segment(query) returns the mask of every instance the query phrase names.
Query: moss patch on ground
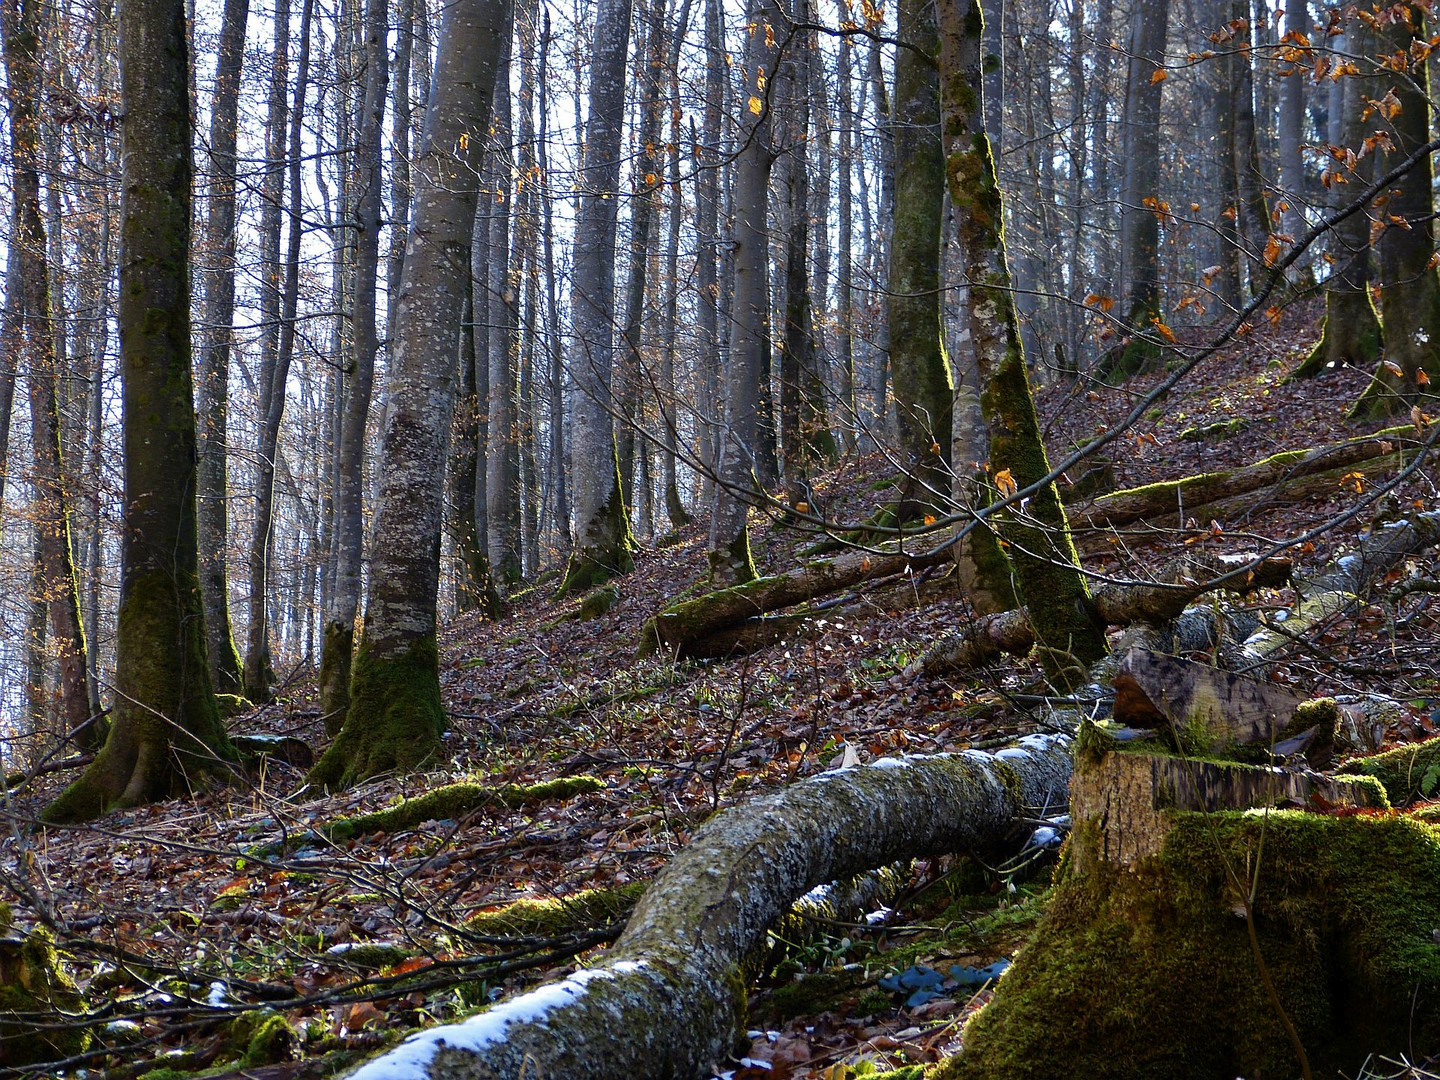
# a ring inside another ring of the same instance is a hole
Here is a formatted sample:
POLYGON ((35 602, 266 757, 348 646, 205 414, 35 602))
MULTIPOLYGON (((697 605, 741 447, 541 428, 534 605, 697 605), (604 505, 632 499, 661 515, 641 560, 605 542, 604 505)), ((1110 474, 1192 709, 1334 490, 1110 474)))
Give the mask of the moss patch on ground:
MULTIPOLYGON (((91 1034, 82 1025, 66 1026, 66 1021, 83 1012, 84 1002, 74 982, 63 968, 49 932, 41 927, 24 937, 8 936, 0 940, 0 1066, 15 1067, 66 1058, 86 1050, 91 1034)), ((8 917, 4 918, 0 932, 8 929, 8 917)))
POLYGON ((1066 874, 1032 941, 1000 983, 995 998, 965 1029, 965 1052, 928 1073, 933 1080, 1045 1080, 1057 1076, 1150 1080, 1245 1077, 1288 1080, 1300 1072, 1296 1054, 1260 978, 1241 899, 1257 877, 1253 912, 1261 955, 1317 1076, 1356 1071, 1368 1053, 1423 1055, 1440 1049, 1440 944, 1432 934, 1440 922, 1440 827, 1393 813, 1341 818, 1273 810, 1267 813, 1178 814, 1160 853, 1122 871, 1103 863, 1087 875, 1066 874))

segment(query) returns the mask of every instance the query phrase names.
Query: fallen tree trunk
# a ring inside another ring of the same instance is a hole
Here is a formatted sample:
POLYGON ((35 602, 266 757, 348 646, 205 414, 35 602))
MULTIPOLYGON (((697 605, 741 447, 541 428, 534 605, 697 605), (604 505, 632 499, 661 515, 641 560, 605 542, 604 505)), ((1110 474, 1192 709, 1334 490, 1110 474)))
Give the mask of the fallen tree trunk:
POLYGON ((1231 470, 1204 473, 1110 493, 1070 515, 1071 529, 1077 533, 1088 529, 1104 529, 1180 513, 1188 517, 1206 505, 1269 487, 1282 494, 1286 486, 1304 477, 1335 470, 1393 453, 1398 444, 1417 442, 1415 428, 1407 425, 1317 448, 1278 453, 1253 464, 1231 470))
POLYGON ((665 608, 646 623, 641 633, 640 656, 663 651, 673 655, 691 656, 690 647, 755 617, 774 612, 872 580, 949 563, 952 557, 948 549, 924 553, 903 552, 879 553, 852 551, 829 560, 816 560, 787 573, 763 577, 747 583, 705 594, 665 608))
MULTIPOLYGON (((1004 654, 1023 655, 1035 645, 1035 637, 1026 609, 1020 608, 979 617, 959 633, 941 640, 907 668, 907 674, 932 676, 975 667, 994 661, 1004 654)), ((1136 622, 1161 623, 1178 617, 1192 601, 1211 588, 1206 581, 1168 584, 1103 585, 1091 597, 1098 617, 1108 625, 1129 625, 1136 622)), ((1244 590, 1281 584, 1291 572, 1288 559, 1266 559, 1231 587, 1244 590)), ((1223 574, 1234 568, 1226 565, 1222 564, 1205 568, 1223 574)))
POLYGON ((1440 542, 1440 512, 1430 512, 1379 526, 1363 541, 1358 551, 1341 557, 1320 576, 1297 587, 1297 591, 1309 593, 1283 621, 1277 620, 1251 634, 1242 647, 1244 658, 1253 661, 1264 661, 1321 623, 1358 605, 1369 592, 1372 584, 1410 555, 1440 542))
POLYGON ((822 774, 718 815, 705 825, 657 878, 637 907, 624 934, 599 964, 463 1021, 421 1032, 353 1074, 356 1080, 512 1080, 519 1076, 573 1080, 693 1077, 727 1057, 744 1017, 745 963, 764 942, 766 931, 815 886, 903 859, 967 850, 993 850, 1012 837, 1019 817, 1066 801, 1071 764, 1069 737, 1032 735, 1015 747, 991 755, 974 752, 884 761, 822 774))

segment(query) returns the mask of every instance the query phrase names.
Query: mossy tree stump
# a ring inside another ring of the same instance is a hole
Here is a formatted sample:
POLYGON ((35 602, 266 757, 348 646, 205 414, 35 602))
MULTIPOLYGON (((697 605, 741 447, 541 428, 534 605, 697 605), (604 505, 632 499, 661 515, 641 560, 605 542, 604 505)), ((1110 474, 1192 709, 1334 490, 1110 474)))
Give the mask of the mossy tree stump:
POLYGON ((70 1057, 85 1050, 90 1040, 89 1032, 78 1023, 70 1026, 65 1022, 84 1010, 84 1002, 72 979, 62 968, 49 932, 40 928, 23 937, 9 933, 0 938, 0 1067, 6 1069, 70 1057))
POLYGON ((1326 777, 1304 770, 1209 762, 1123 750, 1092 728, 1083 739, 1072 784, 1073 835, 1054 898, 1037 932, 998 986, 994 1000, 966 1026, 963 1054, 938 1067, 935 1080, 1038 1080, 1061 1075, 1148 1080, 1246 1077, 1289 1080, 1301 1073, 1299 1044, 1314 1075, 1354 1074, 1369 1053, 1422 1056, 1440 1049, 1440 897, 1433 885, 1440 868, 1440 826, 1388 811, 1382 788, 1371 778, 1326 777), (1293 805, 1353 808, 1339 814, 1282 808, 1293 805))

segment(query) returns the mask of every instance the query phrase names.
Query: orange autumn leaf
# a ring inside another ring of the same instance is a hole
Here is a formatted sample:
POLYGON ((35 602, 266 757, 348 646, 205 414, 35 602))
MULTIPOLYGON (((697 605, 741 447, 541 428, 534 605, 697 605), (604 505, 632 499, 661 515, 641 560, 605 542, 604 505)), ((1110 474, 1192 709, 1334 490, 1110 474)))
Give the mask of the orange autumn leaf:
POLYGON ((1012 476, 1011 470, 1007 468, 996 473, 994 479, 997 488, 1004 497, 1008 498, 1017 491, 1018 487, 1012 476))

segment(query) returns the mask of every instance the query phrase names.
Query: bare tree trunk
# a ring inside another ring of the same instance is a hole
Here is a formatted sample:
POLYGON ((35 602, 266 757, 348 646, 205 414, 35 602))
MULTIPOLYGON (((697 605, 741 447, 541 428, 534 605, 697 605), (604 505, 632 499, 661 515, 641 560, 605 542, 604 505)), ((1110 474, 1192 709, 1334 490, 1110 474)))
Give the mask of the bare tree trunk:
POLYGON ((338 555, 335 586, 326 620, 320 675, 321 711, 329 733, 338 733, 350 703, 354 625, 360 598, 363 532, 362 519, 364 437, 373 385, 376 351, 376 288, 379 265, 379 236, 382 208, 382 135, 389 60, 384 0, 368 0, 366 12, 365 82, 360 125, 353 162, 354 228, 356 240, 351 328, 353 348, 350 361, 351 381, 337 454, 339 489, 335 512, 338 555))
POLYGON ((720 0, 705 0, 705 45, 706 55, 703 124, 698 142, 692 137, 693 155, 698 164, 696 180, 696 247, 697 339, 696 356, 700 403, 696 426, 697 455, 705 471, 700 502, 706 506, 713 500, 714 480, 718 466, 717 435, 720 429, 720 286, 717 274, 721 154, 720 149, 725 67, 721 25, 720 0))
POLYGON ((439 691, 436 627, 445 448, 455 404, 455 341, 470 281, 469 252, 477 204, 476 188, 466 180, 483 150, 480 139, 469 137, 487 126, 504 37, 510 26, 506 0, 461 0, 445 9, 432 96, 417 170, 414 215, 397 308, 392 383, 384 426, 380 480, 364 629, 353 672, 351 703, 339 736, 312 771, 311 781, 327 787, 345 786, 382 772, 414 768, 440 751, 445 719, 439 691))
MULTIPOLYGON (((408 220, 412 193, 410 172, 411 130, 413 123, 411 91, 412 60, 416 35, 416 0, 399 0, 392 94, 391 133, 391 199, 390 244, 387 261, 387 342, 393 338, 395 312, 408 232, 408 220)), ((421 47, 428 56, 429 42, 423 40, 421 47)))
POLYGON ((228 546, 228 384, 235 301, 236 152, 238 103, 249 0, 226 0, 221 22, 214 92, 211 104, 208 220, 204 247, 208 268, 204 276, 205 298, 197 372, 198 413, 201 419, 200 434, 199 515, 201 576, 212 679, 218 693, 239 693, 241 688, 240 659, 233 636, 229 607, 226 559, 228 546))
POLYGON ((526 237, 517 220, 512 250, 510 222, 518 207, 518 192, 511 179, 514 168, 510 75, 513 36, 503 46, 491 127, 491 159, 489 173, 496 187, 490 203, 488 395, 486 455, 486 542, 491 573, 502 591, 518 582, 522 573, 520 498, 518 387, 520 280, 524 262, 526 237))
POLYGON ((574 404, 572 440, 576 543, 559 595, 581 592, 633 567, 633 545, 617 462, 612 387, 615 310, 614 279, 621 134, 624 117, 624 91, 631 16, 631 0, 600 0, 596 10, 590 77, 585 161, 579 182, 583 191, 575 231, 587 241, 577 246, 574 259, 571 316, 573 337, 569 366, 577 391, 574 404))
POLYGON ((289 110, 288 125, 289 229, 281 295, 279 337, 268 386, 262 386, 262 400, 266 406, 257 443, 255 488, 255 524, 249 551, 249 592, 247 646, 243 674, 245 697, 255 702, 268 700, 274 673, 270 655, 268 610, 276 470, 280 430, 286 406, 286 388, 295 345, 301 245, 303 235, 301 165, 303 150, 303 122, 310 64, 310 32, 314 0, 303 0, 300 28, 300 49, 293 107, 289 110))
POLYGON ((742 113, 745 119, 740 150, 734 164, 734 282, 728 371, 726 375, 726 428, 722 444, 716 500, 710 533, 709 558, 712 583, 721 588, 746 582, 757 576, 748 539, 747 516, 759 483, 759 445, 764 436, 760 419, 764 380, 768 379, 770 328, 768 234, 769 180, 773 162, 771 89, 777 52, 775 41, 783 26, 778 10, 766 0, 752 0, 747 21, 753 24, 743 68, 742 113))
MULTIPOLYGON (((983 122, 983 107, 972 88, 981 85, 982 55, 978 0, 937 0, 943 90, 944 126, 947 138, 949 190, 957 217, 968 290, 969 322, 981 381, 980 408, 990 436, 990 461, 997 479, 1005 475, 1014 486, 1003 494, 1036 483, 1050 470, 1027 378, 1016 314, 1011 300, 1002 225, 1003 207, 983 122)), ((1001 516, 1000 532, 1008 542, 1019 595, 1028 605, 1040 656, 1050 679, 1061 688, 1084 682, 1092 663, 1107 653, 1103 626, 1095 616, 1057 490, 1048 482, 1031 497, 1024 511, 1001 516)), ((999 589, 1004 566, 981 567, 993 592, 999 589)))
MULTIPOLYGON (((1440 279, 1432 262, 1436 249, 1433 188, 1434 160, 1428 155, 1382 198, 1384 229, 1375 242, 1381 266, 1380 310, 1385 336, 1385 362, 1377 366, 1373 380, 1354 409, 1356 415, 1379 416, 1404 412, 1417 398, 1435 399, 1426 386, 1440 387, 1440 279)), ((1391 72, 1371 98, 1381 99, 1392 89, 1399 108, 1388 123, 1394 148, 1388 153, 1393 161, 1403 160, 1430 140, 1432 129, 1430 66, 1425 58, 1410 61, 1409 72, 1391 72)), ((1379 31, 1379 50, 1389 58, 1424 56, 1428 49, 1424 17, 1419 8, 1401 7, 1415 22, 1394 21, 1379 31)), ((1372 125, 1384 116, 1382 112, 1372 119, 1372 125)))
MULTIPOLYGON (((857 379, 854 342, 853 247, 853 213, 849 212, 853 199, 856 144, 856 119, 852 94, 851 71, 855 47, 847 40, 839 44, 837 64, 839 115, 839 134, 838 145, 839 167, 837 201, 840 208, 837 239, 837 319, 840 392, 839 419, 843 450, 847 454, 855 454, 858 442, 858 424, 857 379)), ((841 0, 842 16, 848 9, 848 2, 841 0)))
MULTIPOLYGON (((9 240, 15 250, 17 276, 6 283, 8 288, 18 288, 20 355, 24 357, 30 403, 35 499, 32 509, 43 569, 43 587, 33 600, 47 608, 58 655, 60 726, 64 732, 73 732, 81 748, 97 748, 104 732, 89 724, 91 700, 86 640, 82 626, 70 528, 71 499, 64 480, 58 391, 61 369, 57 354, 45 229, 40 205, 38 122, 36 110, 41 85, 40 0, 25 0, 0 6, 0 27, 10 99, 10 142, 13 167, 16 229, 9 240)), ((8 402, 4 426, 8 429, 8 402)))
POLYGON ((1144 337, 1153 331, 1152 321, 1160 316, 1159 223, 1155 201, 1159 196, 1159 164, 1161 99, 1164 82, 1156 79, 1156 72, 1162 68, 1170 1, 1139 4, 1134 14, 1126 92, 1126 159, 1121 201, 1121 249, 1126 282, 1125 318, 1134 335, 1127 344, 1115 348, 1101 365, 1104 376, 1121 379, 1150 366, 1159 351, 1144 337))
POLYGON ((548 117, 549 99, 547 83, 550 34, 547 8, 542 35, 538 77, 538 101, 539 121, 537 145, 537 159, 542 182, 544 268, 546 284, 547 342, 549 361, 549 443, 548 464, 553 492, 554 528, 562 543, 569 542, 570 520, 565 447, 565 384, 564 356, 561 338, 554 250, 553 197, 549 176, 548 151, 548 117))
POLYGON ((116 804, 135 805, 187 791, 195 775, 235 756, 220 720, 209 673, 197 557, 195 421, 190 346, 191 119, 187 73, 189 65, 184 0, 125 0, 119 7, 123 184, 119 323, 121 344, 125 479, 121 601, 118 616, 115 705, 110 736, 92 764, 43 814, 50 821, 92 819, 116 804))
POLYGON ((896 50, 893 118, 895 191, 892 207, 889 280, 887 294, 891 368, 904 474, 897 509, 901 520, 937 511, 949 495, 953 382, 944 350, 940 290, 941 221, 945 182, 940 132, 939 73, 932 59, 939 53, 933 0, 902 0, 898 8, 897 34, 904 45, 896 50))
MULTIPOLYGON (((1298 378, 1315 376, 1344 363, 1369 369, 1377 363, 1383 343, 1382 327, 1370 292, 1371 260, 1368 214, 1356 212, 1332 229, 1333 270, 1325 282, 1325 314, 1320 341, 1292 375, 1298 378)), ((1369 89, 1359 77, 1347 76, 1336 81, 1343 86, 1338 113, 1342 144, 1358 149, 1366 131, 1362 115, 1369 89)), ((1347 197, 1345 193, 1368 183, 1373 156, 1365 157, 1330 186, 1338 207, 1347 197)), ((1350 18, 1345 25, 1345 52, 1364 53, 1373 39, 1357 18, 1350 18)), ((1344 171, 1346 164, 1335 161, 1330 168, 1344 171)))

